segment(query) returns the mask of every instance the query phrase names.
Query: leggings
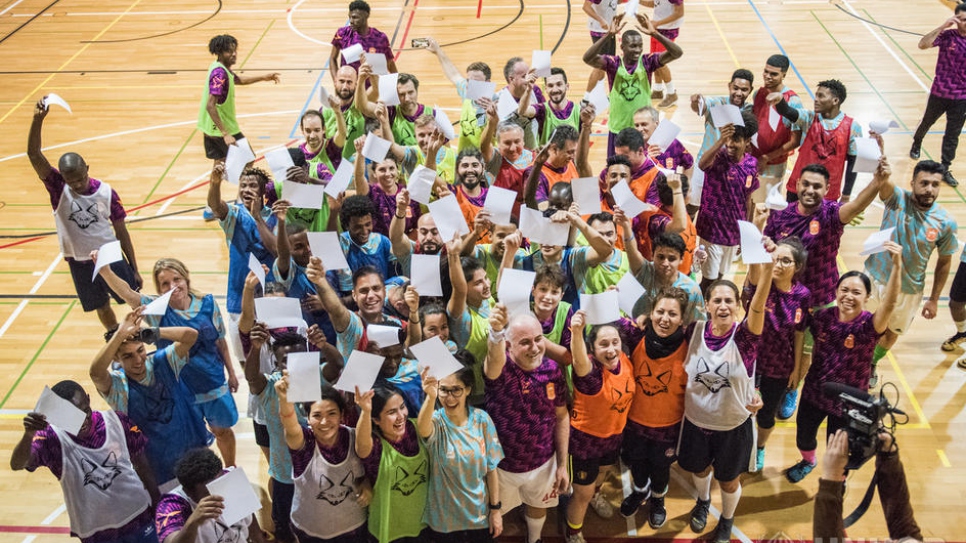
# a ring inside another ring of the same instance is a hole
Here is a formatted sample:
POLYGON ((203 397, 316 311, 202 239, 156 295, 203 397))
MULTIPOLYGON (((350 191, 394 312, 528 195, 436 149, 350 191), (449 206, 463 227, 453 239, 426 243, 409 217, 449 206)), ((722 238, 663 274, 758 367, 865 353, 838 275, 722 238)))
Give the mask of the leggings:
POLYGON ((799 406, 796 421, 797 428, 796 443, 799 450, 804 451, 813 451, 817 449, 817 431, 823 420, 827 419, 826 439, 838 430, 846 427, 846 420, 841 416, 829 414, 803 398, 799 406))
POLYGON ((676 441, 662 441, 642 436, 635 432, 626 432, 624 436, 622 455, 623 460, 630 468, 634 484, 637 488, 644 488, 650 480, 652 492, 660 493, 668 487, 670 476, 670 468, 676 459, 676 441))

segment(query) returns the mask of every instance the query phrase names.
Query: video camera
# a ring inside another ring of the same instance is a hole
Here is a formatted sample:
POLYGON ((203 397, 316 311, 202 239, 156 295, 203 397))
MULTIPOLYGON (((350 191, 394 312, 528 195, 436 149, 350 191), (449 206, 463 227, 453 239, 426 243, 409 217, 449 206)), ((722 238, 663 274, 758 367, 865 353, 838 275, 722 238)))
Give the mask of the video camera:
POLYGON ((881 395, 877 397, 856 388, 839 383, 830 382, 823 385, 823 394, 827 397, 839 399, 843 404, 842 416, 846 422, 846 430, 849 440, 849 458, 846 469, 853 470, 860 468, 866 462, 875 455, 879 448, 879 440, 878 435, 883 427, 882 419, 888 414, 906 415, 905 413, 889 404, 888 400, 881 395))

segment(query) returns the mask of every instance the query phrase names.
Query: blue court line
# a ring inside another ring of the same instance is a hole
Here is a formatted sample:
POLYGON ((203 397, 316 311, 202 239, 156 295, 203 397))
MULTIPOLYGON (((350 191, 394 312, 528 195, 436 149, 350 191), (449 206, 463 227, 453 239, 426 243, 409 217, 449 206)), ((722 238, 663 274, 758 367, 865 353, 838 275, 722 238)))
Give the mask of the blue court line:
POLYGON ((306 100, 301 110, 296 119, 292 129, 289 135, 289 139, 295 138, 300 126, 300 121, 302 116, 308 108, 313 98, 316 94, 320 86, 322 78, 328 69, 331 59, 327 59, 306 100))
POLYGON ((804 79, 789 55, 788 55, 778 39, 752 0, 746 0, 756 14, 760 21, 779 49, 781 53, 789 59, 791 67, 796 75, 811 98, 814 100, 815 96, 811 88, 804 79))

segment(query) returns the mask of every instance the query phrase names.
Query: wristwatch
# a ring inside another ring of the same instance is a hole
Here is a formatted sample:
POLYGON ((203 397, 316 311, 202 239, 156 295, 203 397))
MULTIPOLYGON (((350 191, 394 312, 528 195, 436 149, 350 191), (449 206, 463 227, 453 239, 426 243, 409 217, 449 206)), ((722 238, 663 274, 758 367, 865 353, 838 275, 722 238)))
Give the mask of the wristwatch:
POLYGON ((502 502, 498 502, 495 504, 488 504, 489 510, 493 511, 497 511, 501 510, 502 506, 502 502))

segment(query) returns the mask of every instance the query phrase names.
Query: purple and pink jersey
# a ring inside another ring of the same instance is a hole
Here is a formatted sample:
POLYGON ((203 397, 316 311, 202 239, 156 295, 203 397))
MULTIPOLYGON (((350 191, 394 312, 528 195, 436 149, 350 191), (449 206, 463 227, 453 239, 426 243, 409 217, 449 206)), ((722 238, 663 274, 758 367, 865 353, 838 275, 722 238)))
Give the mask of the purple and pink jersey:
POLYGON ((835 290, 839 275, 836 261, 844 226, 840 219, 840 203, 825 200, 814 214, 808 215, 799 214, 797 203, 790 205, 784 210, 772 212, 762 233, 777 242, 791 236, 796 236, 800 238, 808 252, 808 262, 802 271, 801 282, 811 293, 811 308, 826 306, 835 299, 835 290))
POLYGON ((508 352, 506 364, 500 376, 492 380, 485 377, 485 408, 492 418, 506 457, 499 463, 499 468, 512 473, 524 473, 540 467, 554 456, 555 448, 554 434, 557 421, 556 408, 566 406, 567 385, 559 368, 555 362, 545 357, 539 367, 531 371, 524 371, 511 360, 508 352))
POLYGON ((933 46, 940 48, 937 60, 936 73, 930 93, 936 97, 954 100, 966 100, 966 60, 966 36, 961 35, 956 28, 942 31, 933 42, 933 46))
MULTIPOLYGON (((569 443, 569 452, 574 458, 584 459, 604 458, 621 448, 623 435, 619 434, 606 438, 602 438, 585 433, 571 425, 569 443)), ((603 386, 603 367, 598 363, 592 361, 592 369, 587 375, 580 377, 574 374, 573 379, 575 389, 584 395, 592 396, 600 392, 603 386)), ((614 370, 607 370, 616 375, 620 372, 620 362, 614 370)))
POLYGON ((684 170, 688 170, 694 166, 694 156, 681 144, 679 140, 675 139, 667 148, 664 152, 659 155, 656 160, 664 169, 675 169, 680 167, 684 170))
MULTIPOLYGON (((392 219, 396 212, 396 194, 390 195, 383 190, 377 183, 370 183, 370 188, 369 197, 376 209, 376 214, 373 218, 373 231, 389 236, 389 229, 392 219)), ((405 222, 405 231, 409 232, 416 228, 416 225, 422 212, 419 202, 411 201, 405 222)), ((401 183, 397 189, 404 188, 401 183)))
MULTIPOLYGON (((342 148, 335 145, 334 140, 331 138, 326 140, 326 145, 318 152, 314 153, 309 150, 306 143, 299 144, 299 148, 302 152, 307 162, 311 161, 316 158, 319 154, 324 152, 326 156, 335 168, 338 168, 342 158, 342 148)), ((331 180, 334 172, 330 171, 327 165, 320 161, 316 165, 316 169, 314 177, 325 183, 331 180)))
POLYGON ((349 450, 349 429, 344 426, 340 427, 337 442, 334 447, 329 448, 317 441, 311 428, 303 426, 302 428, 304 441, 303 445, 299 450, 289 449, 291 455, 293 470, 293 479, 301 476, 311 463, 316 446, 327 463, 334 465, 339 464, 347 458, 349 450))
MULTIPOLYGON (((357 43, 362 45, 364 53, 383 53, 389 61, 394 58, 389 40, 386 34, 374 28, 370 27, 365 35, 360 34, 349 24, 338 29, 332 39, 331 45, 335 47, 343 50, 357 43)), ((346 64, 340 55, 340 61, 341 65, 350 65, 358 71, 361 61, 346 64)))
POLYGON ((705 173, 704 187, 700 204, 701 210, 695 225, 698 236, 706 242, 724 246, 737 246, 740 242, 738 220, 747 220, 746 214, 747 198, 759 187, 757 160, 750 154, 746 153, 738 163, 733 162, 726 148, 722 147, 705 173))
POLYGON ((802 401, 809 403, 826 413, 839 416, 842 411, 842 405, 840 400, 827 397, 823 394, 822 385, 828 382, 840 383, 863 390, 867 390, 871 374, 871 363, 874 349, 881 334, 875 330, 872 313, 864 311, 856 318, 848 322, 840 322, 838 306, 816 311, 811 315, 809 327, 814 337, 812 363, 808 371, 802 391, 802 401))
MULTIPOLYGON (((783 293, 773 285, 766 300, 765 319, 762 335, 767 341, 760 342, 757 359, 756 371, 758 375, 776 379, 787 379, 794 369, 794 338, 796 332, 802 332, 807 328, 810 306, 810 291, 800 283, 795 282, 789 291, 783 293)), ((744 299, 751 300, 758 288, 754 285, 747 285, 744 289, 744 299)))
POLYGON ((209 94, 216 97, 216 101, 219 105, 224 103, 228 95, 229 83, 228 78, 231 77, 236 85, 240 82, 237 75, 219 66, 212 70, 209 79, 209 94))

